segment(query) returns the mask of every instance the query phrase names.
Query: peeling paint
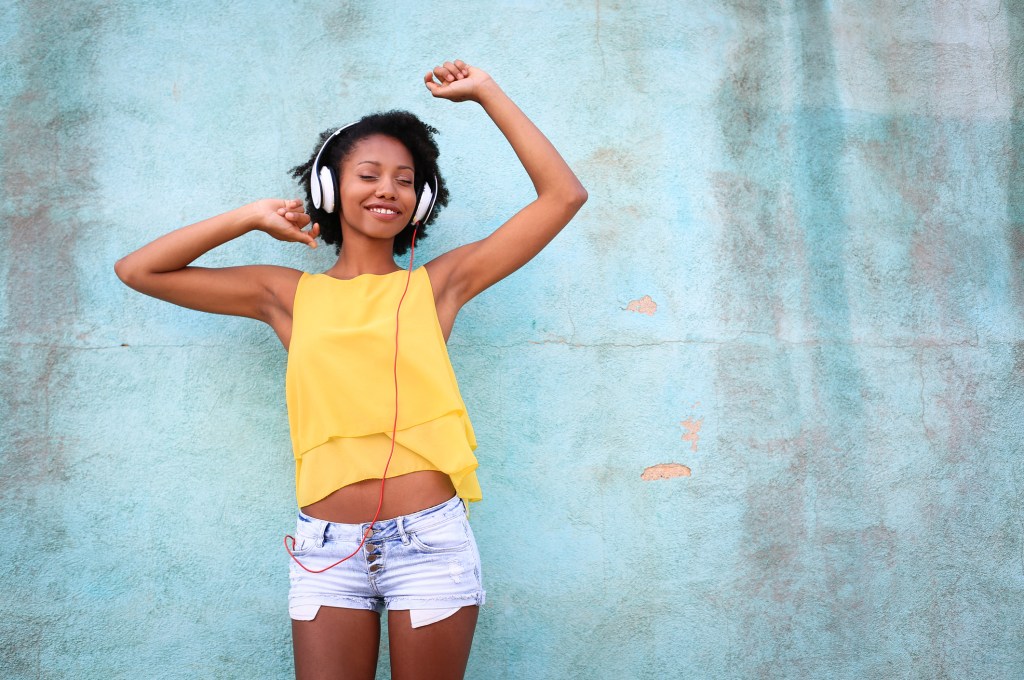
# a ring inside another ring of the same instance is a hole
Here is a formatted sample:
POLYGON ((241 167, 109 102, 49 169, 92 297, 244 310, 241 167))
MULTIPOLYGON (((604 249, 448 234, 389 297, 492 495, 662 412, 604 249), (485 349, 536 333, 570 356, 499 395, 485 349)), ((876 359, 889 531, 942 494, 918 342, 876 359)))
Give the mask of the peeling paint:
POLYGON ((627 306, 627 311, 635 312, 652 316, 657 312, 657 305, 649 295, 642 296, 642 298, 630 301, 627 306))
POLYGON ((663 463, 646 468, 641 475, 641 479, 645 481, 668 479, 680 477, 687 477, 691 476, 691 469, 684 465, 677 463, 663 463))
POLYGON ((703 422, 703 417, 696 419, 691 417, 679 423, 686 431, 681 438, 682 440, 691 443, 691 452, 696 452, 698 447, 699 435, 703 422))

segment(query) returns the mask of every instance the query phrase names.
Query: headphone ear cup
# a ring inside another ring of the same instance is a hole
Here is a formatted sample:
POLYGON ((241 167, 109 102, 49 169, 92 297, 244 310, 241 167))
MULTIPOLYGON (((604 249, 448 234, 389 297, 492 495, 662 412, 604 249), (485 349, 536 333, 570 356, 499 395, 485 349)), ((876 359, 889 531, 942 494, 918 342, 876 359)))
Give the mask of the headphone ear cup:
MULTIPOLYGON (((425 182, 418 201, 412 221, 413 224, 420 224, 428 218, 433 209, 436 198, 436 193, 429 182, 425 182)), ((436 176, 434 180, 436 184, 436 176)))
POLYGON ((320 209, 323 202, 322 186, 315 168, 311 170, 310 177, 310 195, 315 208, 320 209))
POLYGON ((316 197, 318 194, 322 196, 322 210, 330 215, 334 213, 336 205, 337 185, 334 179, 334 175, 330 167, 324 166, 320 168, 319 179, 320 191, 314 195, 314 205, 319 209, 321 206, 316 205, 316 197))

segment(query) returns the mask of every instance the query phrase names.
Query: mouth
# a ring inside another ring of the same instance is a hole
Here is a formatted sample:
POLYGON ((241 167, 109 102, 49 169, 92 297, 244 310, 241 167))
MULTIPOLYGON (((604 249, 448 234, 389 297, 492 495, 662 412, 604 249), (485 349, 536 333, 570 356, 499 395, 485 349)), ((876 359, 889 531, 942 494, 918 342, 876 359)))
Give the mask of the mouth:
POLYGON ((398 218, 402 213, 395 207, 386 205, 374 204, 375 205, 366 206, 365 209, 377 218, 388 221, 398 218))

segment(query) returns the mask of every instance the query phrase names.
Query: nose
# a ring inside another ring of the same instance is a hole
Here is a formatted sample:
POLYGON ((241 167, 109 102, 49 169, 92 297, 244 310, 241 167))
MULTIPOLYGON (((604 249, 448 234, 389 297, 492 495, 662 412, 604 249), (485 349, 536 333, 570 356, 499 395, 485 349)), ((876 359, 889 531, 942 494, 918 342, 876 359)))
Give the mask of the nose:
POLYGON ((394 180, 388 177, 383 177, 383 175, 377 184, 375 195, 380 198, 384 198, 395 199, 398 191, 396 190, 394 180))

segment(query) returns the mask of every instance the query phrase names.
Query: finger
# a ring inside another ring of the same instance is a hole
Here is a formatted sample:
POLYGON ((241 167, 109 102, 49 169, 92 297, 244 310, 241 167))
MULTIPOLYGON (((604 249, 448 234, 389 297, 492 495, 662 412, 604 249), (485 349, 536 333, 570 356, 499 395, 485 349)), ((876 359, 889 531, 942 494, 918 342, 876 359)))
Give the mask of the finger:
POLYGON ((464 61, 456 59, 454 63, 456 67, 460 70, 463 75, 464 76, 468 77, 469 73, 469 67, 464 61))
POLYGON ((265 230, 268 234, 279 240, 286 241, 294 241, 302 237, 296 237, 296 226, 282 216, 273 214, 267 222, 265 230))
POLYGON ((283 216, 294 225, 302 227, 309 223, 310 219, 309 215, 305 213, 296 213, 288 212, 283 216))
POLYGON ((276 212, 281 215, 283 215, 290 211, 302 210, 302 202, 298 199, 284 199, 282 207, 279 207, 276 212))
POLYGON ((432 94, 436 96, 437 94, 437 90, 441 87, 436 83, 434 82, 433 75, 432 71, 428 71, 424 78, 425 85, 432 94))
POLYGON ((305 240, 304 234, 300 230, 310 222, 310 217, 305 213, 291 212, 287 212, 283 215, 275 214, 272 215, 269 223, 277 237, 283 240, 305 240))
POLYGON ((451 61, 446 61, 443 66, 453 75, 453 79, 461 79, 463 76, 460 69, 451 61))
POLYGON ((309 238, 307 242, 310 247, 314 249, 317 248, 317 244, 316 239, 319 234, 319 224, 315 223, 313 227, 308 234, 309 238))
POLYGON ((433 69, 433 73, 438 79, 441 83, 445 83, 450 82, 455 80, 454 76, 448 69, 443 66, 438 66, 433 69))

